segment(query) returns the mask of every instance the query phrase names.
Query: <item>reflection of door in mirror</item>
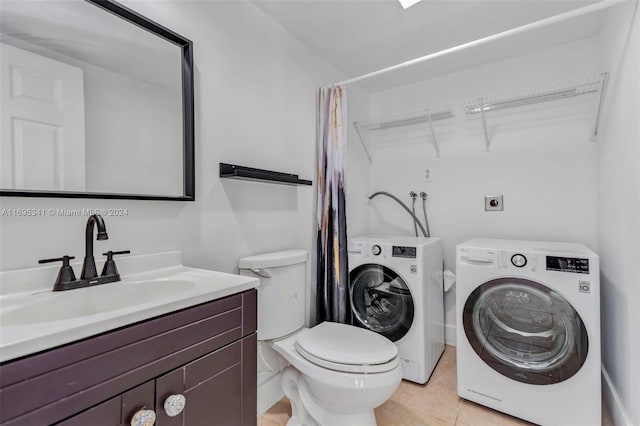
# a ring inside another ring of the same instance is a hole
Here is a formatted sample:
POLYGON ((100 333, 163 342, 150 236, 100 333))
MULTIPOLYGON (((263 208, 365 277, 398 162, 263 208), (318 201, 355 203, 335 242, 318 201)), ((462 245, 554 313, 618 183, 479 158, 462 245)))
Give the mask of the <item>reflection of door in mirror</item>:
POLYGON ((1 43, 2 65, 1 90, 2 126, 0 148, 0 187, 14 189, 84 191, 86 186, 85 173, 85 123, 83 69, 1 43))

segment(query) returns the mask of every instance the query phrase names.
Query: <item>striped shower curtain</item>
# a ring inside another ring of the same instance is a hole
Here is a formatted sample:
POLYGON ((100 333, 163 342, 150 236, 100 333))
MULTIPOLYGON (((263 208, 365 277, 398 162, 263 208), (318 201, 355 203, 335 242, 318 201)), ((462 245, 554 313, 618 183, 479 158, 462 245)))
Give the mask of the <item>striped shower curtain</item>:
POLYGON ((346 92, 342 86, 319 88, 317 102, 317 173, 318 177, 317 194, 317 265, 316 318, 317 322, 328 321, 344 323, 351 323, 351 311, 349 299, 347 253, 347 234, 344 183, 346 144, 347 109, 346 92))

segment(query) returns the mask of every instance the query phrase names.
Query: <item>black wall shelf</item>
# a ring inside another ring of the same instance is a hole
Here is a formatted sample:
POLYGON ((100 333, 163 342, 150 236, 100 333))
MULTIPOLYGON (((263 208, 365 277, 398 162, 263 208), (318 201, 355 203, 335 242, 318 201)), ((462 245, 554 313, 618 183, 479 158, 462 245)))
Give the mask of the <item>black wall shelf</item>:
POLYGON ((224 163, 220 163, 220 177, 225 178, 258 181, 281 184, 292 185, 312 185, 312 181, 308 180, 300 179, 298 175, 280 172, 266 170, 224 163))

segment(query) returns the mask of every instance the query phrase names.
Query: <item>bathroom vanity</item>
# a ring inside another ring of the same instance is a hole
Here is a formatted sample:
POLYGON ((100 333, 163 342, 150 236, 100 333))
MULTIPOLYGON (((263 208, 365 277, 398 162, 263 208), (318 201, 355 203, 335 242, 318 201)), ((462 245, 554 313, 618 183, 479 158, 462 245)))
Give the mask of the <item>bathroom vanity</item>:
MULTIPOLYGON (((1 299, 0 336, 0 425, 46 425, 50 424, 106 426, 129 425, 134 417, 155 416, 155 425, 256 425, 256 279, 175 265, 159 269, 153 267, 179 262, 179 252, 162 255, 137 256, 138 260, 122 259, 122 271, 143 265, 148 271, 126 276, 122 282, 64 292, 41 292, 30 289, 20 294, 3 294, 1 299), (141 288, 152 294, 154 284, 165 294, 148 300, 135 300, 133 291, 141 288), (116 308, 114 300, 122 299, 122 306, 116 308), (166 291, 168 287, 182 288, 182 291, 166 291), (96 312, 87 311, 95 301, 96 312), (32 312, 32 316, 21 315, 24 310, 32 312), (107 294, 116 294, 111 301, 107 294)), ((4 272, 3 278, 9 283, 3 291, 23 280, 4 272)), ((48 268, 34 268, 31 274, 44 274, 48 268)))

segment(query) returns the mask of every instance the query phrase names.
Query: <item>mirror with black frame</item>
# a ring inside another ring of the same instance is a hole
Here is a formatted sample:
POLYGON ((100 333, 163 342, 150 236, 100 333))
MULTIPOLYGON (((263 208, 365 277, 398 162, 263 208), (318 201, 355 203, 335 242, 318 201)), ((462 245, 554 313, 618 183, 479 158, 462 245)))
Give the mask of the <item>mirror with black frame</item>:
POLYGON ((55 1, 3 0, 0 4, 1 111, 2 127, 0 138, 0 196, 21 196, 194 200, 193 102, 192 45, 190 41, 111 0, 59 0, 55 1))

